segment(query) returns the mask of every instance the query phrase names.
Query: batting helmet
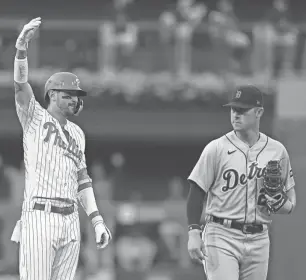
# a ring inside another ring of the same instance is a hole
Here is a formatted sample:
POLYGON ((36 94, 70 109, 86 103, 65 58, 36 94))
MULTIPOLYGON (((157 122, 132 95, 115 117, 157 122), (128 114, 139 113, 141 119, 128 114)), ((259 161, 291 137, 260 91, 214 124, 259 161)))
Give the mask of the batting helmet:
POLYGON ((86 96, 87 94, 85 91, 80 88, 80 81, 76 75, 72 73, 68 72, 60 72, 53 74, 47 81, 45 85, 44 98, 46 99, 49 90, 55 90, 59 91, 61 90, 68 93, 73 96, 86 96))

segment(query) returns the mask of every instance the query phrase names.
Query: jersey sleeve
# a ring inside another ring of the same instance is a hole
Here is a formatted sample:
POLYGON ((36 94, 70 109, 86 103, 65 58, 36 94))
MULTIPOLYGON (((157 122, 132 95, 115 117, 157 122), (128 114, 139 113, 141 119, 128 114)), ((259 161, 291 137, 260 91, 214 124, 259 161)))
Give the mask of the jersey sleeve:
POLYGON ((82 156, 79 166, 78 164, 78 171, 83 170, 81 169, 85 169, 87 168, 86 159, 85 153, 83 151, 82 156))
POLYGON ((282 170, 283 174, 284 184, 286 191, 288 191, 293 187, 295 186, 295 182, 291 165, 289 155, 285 147, 283 147, 282 159, 281 162, 282 170))
POLYGON ((83 131, 80 127, 77 127, 77 131, 79 132, 81 136, 80 143, 81 153, 81 157, 79 163, 77 167, 77 174, 78 188, 78 192, 79 192, 89 187, 92 187, 92 180, 90 176, 88 174, 87 168, 85 151, 86 143, 85 135, 83 131))
POLYGON ((25 131, 41 119, 43 115, 43 110, 44 110, 41 106, 36 100, 34 95, 33 95, 30 100, 27 110, 21 106, 20 106, 15 97, 15 102, 16 110, 19 121, 21 124, 23 130, 25 131))
POLYGON ((84 132, 81 130, 83 138, 82 136, 82 146, 81 148, 82 154, 81 158, 80 163, 78 166, 78 170, 77 170, 78 172, 83 169, 87 169, 86 158, 85 151, 86 145, 86 141, 84 132))
POLYGON ((216 166, 217 148, 216 141, 212 141, 205 147, 191 173, 187 179, 193 181, 206 192, 208 192, 213 183, 215 179, 216 170, 216 166))

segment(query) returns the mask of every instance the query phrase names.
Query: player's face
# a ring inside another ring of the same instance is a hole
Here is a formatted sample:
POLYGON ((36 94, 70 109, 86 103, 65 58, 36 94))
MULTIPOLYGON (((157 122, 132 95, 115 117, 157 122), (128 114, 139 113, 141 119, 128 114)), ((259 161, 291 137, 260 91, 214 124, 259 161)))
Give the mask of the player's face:
POLYGON ((77 105, 78 99, 76 96, 73 96, 65 92, 58 92, 56 100, 57 106, 66 117, 73 116, 77 105))
POLYGON ((234 130, 237 131, 241 131, 251 129, 256 127, 257 125, 258 119, 261 117, 263 108, 254 108, 248 109, 231 107, 231 122, 234 130))

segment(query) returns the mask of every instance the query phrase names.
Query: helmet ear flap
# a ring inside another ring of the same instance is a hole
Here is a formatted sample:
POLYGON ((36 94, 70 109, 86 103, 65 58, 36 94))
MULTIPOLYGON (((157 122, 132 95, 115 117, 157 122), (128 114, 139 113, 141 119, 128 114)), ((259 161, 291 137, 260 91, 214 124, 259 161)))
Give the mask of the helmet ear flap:
POLYGON ((78 97, 78 100, 74 114, 76 116, 78 116, 83 109, 83 107, 84 103, 82 99, 78 97))
POLYGON ((45 101, 46 105, 49 105, 50 103, 50 98, 49 94, 50 90, 48 90, 45 94, 45 101))

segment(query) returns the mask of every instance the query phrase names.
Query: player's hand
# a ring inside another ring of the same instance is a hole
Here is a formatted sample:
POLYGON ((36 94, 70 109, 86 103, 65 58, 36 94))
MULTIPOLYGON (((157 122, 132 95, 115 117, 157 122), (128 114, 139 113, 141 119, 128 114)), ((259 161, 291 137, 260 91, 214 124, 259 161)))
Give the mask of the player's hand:
POLYGON ((290 213, 292 210, 293 206, 292 202, 288 199, 288 197, 285 193, 281 192, 283 193, 278 193, 278 194, 272 197, 267 194, 265 196, 267 200, 267 207, 269 211, 273 213, 286 214, 290 213))
POLYGON ((92 221, 94 228, 95 232, 96 244, 98 249, 102 249, 106 247, 109 243, 112 238, 111 232, 110 231, 105 224, 102 217, 100 216, 98 216, 94 218, 93 217, 92 221))
POLYGON ((39 17, 34 19, 33 19, 28 23, 25 25, 24 26, 20 34, 17 39, 15 46, 18 50, 26 50, 29 42, 33 37, 36 31, 39 27, 41 24, 41 18, 39 17))
POLYGON ((272 204, 278 201, 277 200, 277 199, 273 197, 268 195, 269 194, 265 194, 266 202, 268 204, 272 204))
POLYGON ((192 259, 198 261, 196 262, 202 263, 202 262, 206 256, 205 250, 204 247, 204 243, 201 237, 201 231, 197 229, 193 229, 188 232, 189 237, 188 242, 188 250, 189 254, 192 259))

